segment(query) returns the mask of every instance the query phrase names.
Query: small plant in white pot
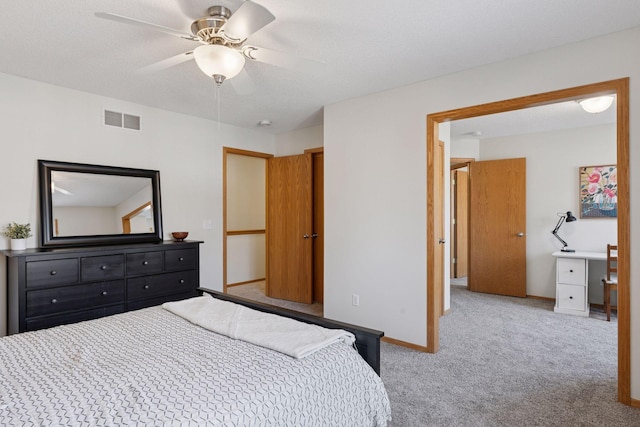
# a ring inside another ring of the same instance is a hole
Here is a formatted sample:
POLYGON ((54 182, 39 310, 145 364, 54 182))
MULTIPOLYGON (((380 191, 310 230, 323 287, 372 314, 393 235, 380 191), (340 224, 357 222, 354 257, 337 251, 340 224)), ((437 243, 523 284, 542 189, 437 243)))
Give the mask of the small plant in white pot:
POLYGON ((20 224, 13 222, 5 227, 3 234, 11 239, 11 250, 22 250, 26 249, 26 239, 32 236, 31 232, 31 228, 29 223, 25 224, 20 224))

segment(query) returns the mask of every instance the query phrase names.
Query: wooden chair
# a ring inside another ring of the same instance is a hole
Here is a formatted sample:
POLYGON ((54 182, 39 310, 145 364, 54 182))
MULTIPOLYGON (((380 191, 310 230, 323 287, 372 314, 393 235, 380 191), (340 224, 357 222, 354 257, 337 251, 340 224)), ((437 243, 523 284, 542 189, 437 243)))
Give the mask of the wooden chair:
POLYGON ((611 310, 610 297, 611 290, 617 291, 618 286, 617 273, 617 254, 618 246, 609 244, 607 246, 606 275, 602 280, 604 291, 604 307, 607 317, 607 321, 610 321, 611 310))

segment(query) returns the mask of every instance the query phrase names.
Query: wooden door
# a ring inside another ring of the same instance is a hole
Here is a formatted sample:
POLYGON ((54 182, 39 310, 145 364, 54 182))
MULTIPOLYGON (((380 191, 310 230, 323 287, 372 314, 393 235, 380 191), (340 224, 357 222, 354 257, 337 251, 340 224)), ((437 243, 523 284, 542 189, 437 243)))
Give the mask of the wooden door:
POLYGON ((468 287, 471 291, 522 297, 526 295, 526 158, 472 162, 469 167, 470 181, 469 244, 469 266, 468 287))
POLYGON ((323 288, 324 272, 324 184, 324 161, 323 152, 317 152, 312 154, 313 162, 313 256, 313 295, 314 302, 323 303, 324 287, 323 288))
POLYGON ((467 277, 468 273, 468 175, 468 171, 456 170, 452 172, 452 220, 451 224, 452 230, 451 239, 452 265, 451 276, 455 278, 467 277))
POLYGON ((439 298, 439 316, 444 315, 444 249, 445 245, 444 222, 444 175, 445 171, 444 164, 444 143, 439 140, 435 147, 434 166, 434 216, 435 214, 434 235, 436 241, 434 255, 434 264, 436 267, 434 270, 434 278, 436 289, 441 290, 439 298))
POLYGON ((311 304, 313 299, 312 267, 312 222, 313 218, 312 205, 313 170, 311 153, 302 155, 271 158, 267 164, 267 224, 266 229, 267 251, 267 269, 266 294, 270 297, 311 304))

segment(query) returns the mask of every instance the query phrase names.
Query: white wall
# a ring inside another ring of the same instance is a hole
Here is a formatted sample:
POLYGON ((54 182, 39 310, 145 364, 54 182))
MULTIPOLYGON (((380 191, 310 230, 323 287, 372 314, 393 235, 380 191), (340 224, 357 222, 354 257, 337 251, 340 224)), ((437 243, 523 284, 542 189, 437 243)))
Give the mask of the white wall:
POLYGON ((266 159, 228 153, 227 158, 227 231, 235 231, 265 229, 266 213, 266 159))
POLYGON ((469 158, 478 159, 480 154, 480 145, 478 139, 464 138, 459 138, 457 139, 452 139, 452 143, 450 149, 452 158, 469 158))
POLYGON ((322 147, 324 143, 323 126, 316 126, 292 131, 287 133, 280 134, 276 136, 275 152, 275 156, 279 157, 283 156, 301 154, 307 149, 322 147))
POLYGON ((235 284, 266 278, 266 245, 265 234, 255 234, 253 235, 243 235, 229 236, 227 242, 227 284, 235 284))
MULTIPOLYGON (((562 131, 541 133, 483 140, 480 145, 480 160, 489 160, 525 157, 527 172, 526 204, 527 254, 527 295, 555 298, 555 258, 549 255, 563 246, 550 232, 558 221, 557 212, 572 211, 579 221, 564 224, 559 233, 572 249, 605 252, 607 243, 617 243, 617 220, 608 218, 579 219, 579 166, 616 164, 616 125, 607 125, 562 131)), ((602 304, 602 288, 600 280, 605 268, 604 262, 590 262, 590 302, 602 304)))
MULTIPOLYGON (((630 30, 486 66, 396 89, 348 100, 325 107, 324 145, 325 151, 325 316, 384 330, 387 336, 419 345, 426 345, 426 135, 425 118, 427 114, 624 77, 630 77, 631 258, 640 251, 640 198, 634 195, 634 183, 640 182, 640 131, 640 96, 640 57, 636 54, 640 41, 640 27, 630 30), (360 293, 360 307, 351 306, 352 293, 360 293)), ((632 349, 632 398, 640 399, 640 291, 640 262, 631 265, 632 349)))
MULTIPOLYGON (((3 74, 0 74, 0 116, 2 120, 2 135, 1 144, 3 164, 0 170, 0 180, 3 184, 0 224, 12 222, 31 222, 35 235, 27 241, 30 248, 38 246, 39 220, 38 216, 37 159, 42 159, 160 170, 164 239, 170 239, 170 231, 190 231, 189 240, 201 240, 205 242, 201 247, 201 286, 222 291, 222 145, 263 152, 273 152, 275 138, 271 135, 221 124, 215 122, 76 91, 3 74), (104 108, 141 116, 141 131, 102 126, 101 115, 104 108), (203 220, 213 220, 213 229, 203 229, 203 220)), ((4 257, 0 257, 0 334, 4 334, 6 314, 6 265, 4 257)), ((9 248, 9 240, 0 236, 0 249, 9 248)))
POLYGON ((53 220, 58 222, 53 228, 58 230, 60 236, 84 236, 106 234, 115 234, 122 233, 122 225, 118 221, 117 213, 115 207, 56 207, 52 209, 53 220))
MULTIPOLYGON (((149 184, 116 206, 115 220, 117 229, 116 233, 123 233, 123 223, 122 218, 131 213, 152 202, 152 186, 149 184)), ((143 233, 154 232, 153 227, 153 216, 151 206, 147 209, 139 212, 134 216, 130 218, 130 229, 131 233, 143 233)))

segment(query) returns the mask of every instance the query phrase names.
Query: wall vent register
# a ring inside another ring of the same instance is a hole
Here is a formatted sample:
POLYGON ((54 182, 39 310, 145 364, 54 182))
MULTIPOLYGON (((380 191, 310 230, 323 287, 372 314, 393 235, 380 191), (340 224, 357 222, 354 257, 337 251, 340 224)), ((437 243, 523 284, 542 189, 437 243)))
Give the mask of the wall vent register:
POLYGON ((108 126, 112 126, 117 127, 135 130, 140 130, 140 118, 141 117, 124 113, 107 110, 104 110, 104 124, 108 126))

